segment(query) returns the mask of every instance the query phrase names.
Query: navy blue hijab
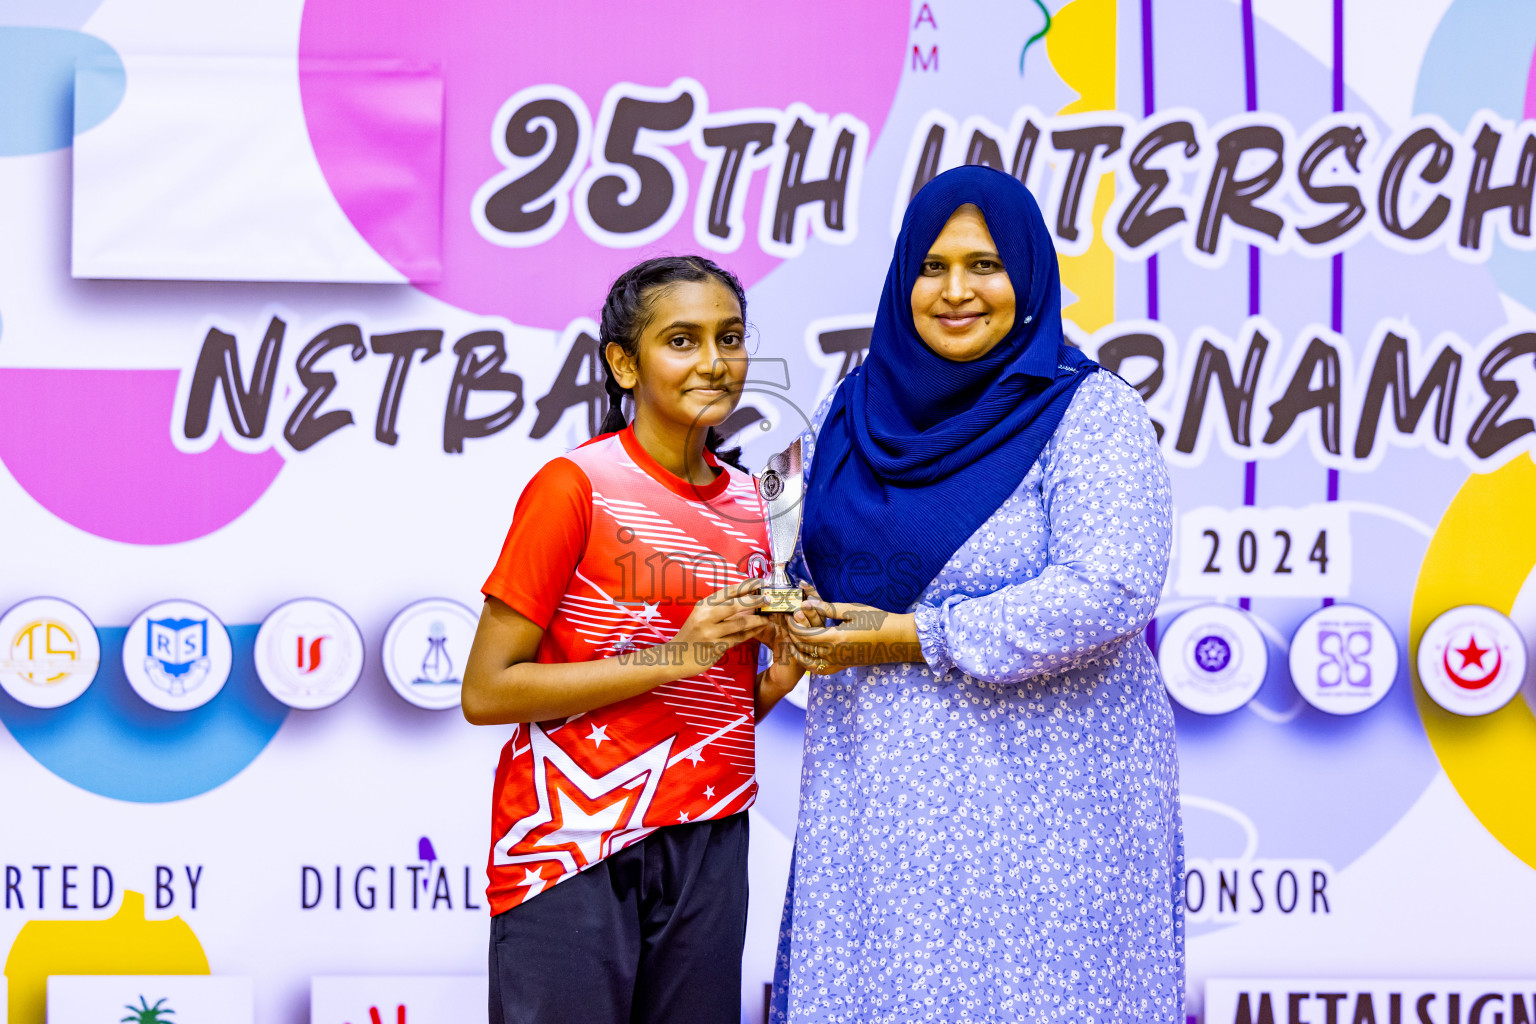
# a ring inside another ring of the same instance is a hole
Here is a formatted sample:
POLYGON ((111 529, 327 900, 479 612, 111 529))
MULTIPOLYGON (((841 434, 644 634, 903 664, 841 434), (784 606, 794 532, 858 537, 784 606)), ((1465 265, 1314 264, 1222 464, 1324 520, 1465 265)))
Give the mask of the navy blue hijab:
POLYGON ((812 579, 824 600, 862 602, 893 612, 907 612, 950 557, 1018 486, 1059 424, 1077 388, 1098 365, 1063 340, 1058 264, 1049 232, 1032 194, 1014 177, 985 167, 967 166, 941 173, 919 191, 907 208, 863 365, 840 385, 818 436, 804 516, 803 547, 812 579), (918 335, 911 310, 911 293, 928 251, 955 210, 966 203, 980 208, 1016 295, 1015 323, 1007 336, 979 360, 955 363, 931 351, 918 335))

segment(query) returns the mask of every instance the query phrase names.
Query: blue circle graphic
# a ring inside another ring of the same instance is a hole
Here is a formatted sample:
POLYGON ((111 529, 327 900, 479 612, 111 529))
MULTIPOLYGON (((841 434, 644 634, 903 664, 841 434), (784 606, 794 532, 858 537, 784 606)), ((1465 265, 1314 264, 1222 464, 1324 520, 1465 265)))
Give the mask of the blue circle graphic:
POLYGON ((126 89, 126 75, 120 57, 112 47, 94 36, 62 28, 0 25, 0 156, 19 156, 53 151, 70 146, 74 136, 104 121, 120 105, 126 89))
POLYGON ((224 689, 206 705, 187 712, 167 712, 146 704, 132 689, 123 673, 121 653, 126 627, 98 628, 102 652, 99 676, 80 698, 60 709, 29 708, 0 691, 0 720, 23 748, 48 770, 76 786, 109 798, 140 803, 161 803, 194 797, 222 785, 250 764, 273 738, 289 710, 267 693, 255 676, 252 654, 257 625, 228 626, 234 652, 233 667, 224 689))

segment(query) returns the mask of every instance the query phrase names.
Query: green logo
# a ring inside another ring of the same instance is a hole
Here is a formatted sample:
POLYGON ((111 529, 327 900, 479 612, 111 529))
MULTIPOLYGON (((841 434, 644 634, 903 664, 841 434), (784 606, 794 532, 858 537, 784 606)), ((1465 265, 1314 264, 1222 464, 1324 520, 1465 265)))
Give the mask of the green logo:
POLYGON ((153 1006, 148 1005, 146 998, 141 994, 140 999, 140 1004, 137 1008, 131 1004, 125 1004, 125 1008, 129 1010, 129 1014, 121 1019, 122 1024, 174 1024, 169 1019, 175 1010, 161 1007, 167 1000, 163 998, 158 1000, 153 1006))

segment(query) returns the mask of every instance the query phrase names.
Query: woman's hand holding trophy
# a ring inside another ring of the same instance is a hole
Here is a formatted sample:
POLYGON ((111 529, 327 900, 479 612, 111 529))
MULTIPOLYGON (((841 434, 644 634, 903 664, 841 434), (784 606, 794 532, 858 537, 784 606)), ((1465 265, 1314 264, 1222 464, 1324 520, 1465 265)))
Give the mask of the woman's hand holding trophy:
POLYGON ((771 641, 776 661, 789 657, 813 673, 826 675, 854 665, 898 661, 923 661, 911 615, 894 614, 865 604, 821 602, 813 586, 796 584, 786 570, 797 548, 805 489, 801 439, 797 438, 787 449, 771 457, 756 478, 768 519, 769 555, 762 563, 761 614, 784 613, 771 641))

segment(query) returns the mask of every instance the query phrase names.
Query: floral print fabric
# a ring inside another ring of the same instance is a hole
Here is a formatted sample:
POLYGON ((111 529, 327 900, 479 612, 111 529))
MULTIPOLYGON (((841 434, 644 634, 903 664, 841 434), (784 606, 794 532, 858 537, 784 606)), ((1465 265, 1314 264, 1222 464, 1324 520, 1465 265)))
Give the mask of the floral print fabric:
POLYGON ((1171 544, 1171 490, 1147 413, 1135 392, 1116 376, 1099 371, 1083 384, 1044 453, 1012 495, 950 560, 922 595, 914 614, 926 664, 882 664, 811 678, 799 818, 780 941, 771 1020, 778 1022, 1047 1021, 1168 1023, 1184 1021, 1183 857, 1172 712, 1143 633, 1161 595, 1171 544))

